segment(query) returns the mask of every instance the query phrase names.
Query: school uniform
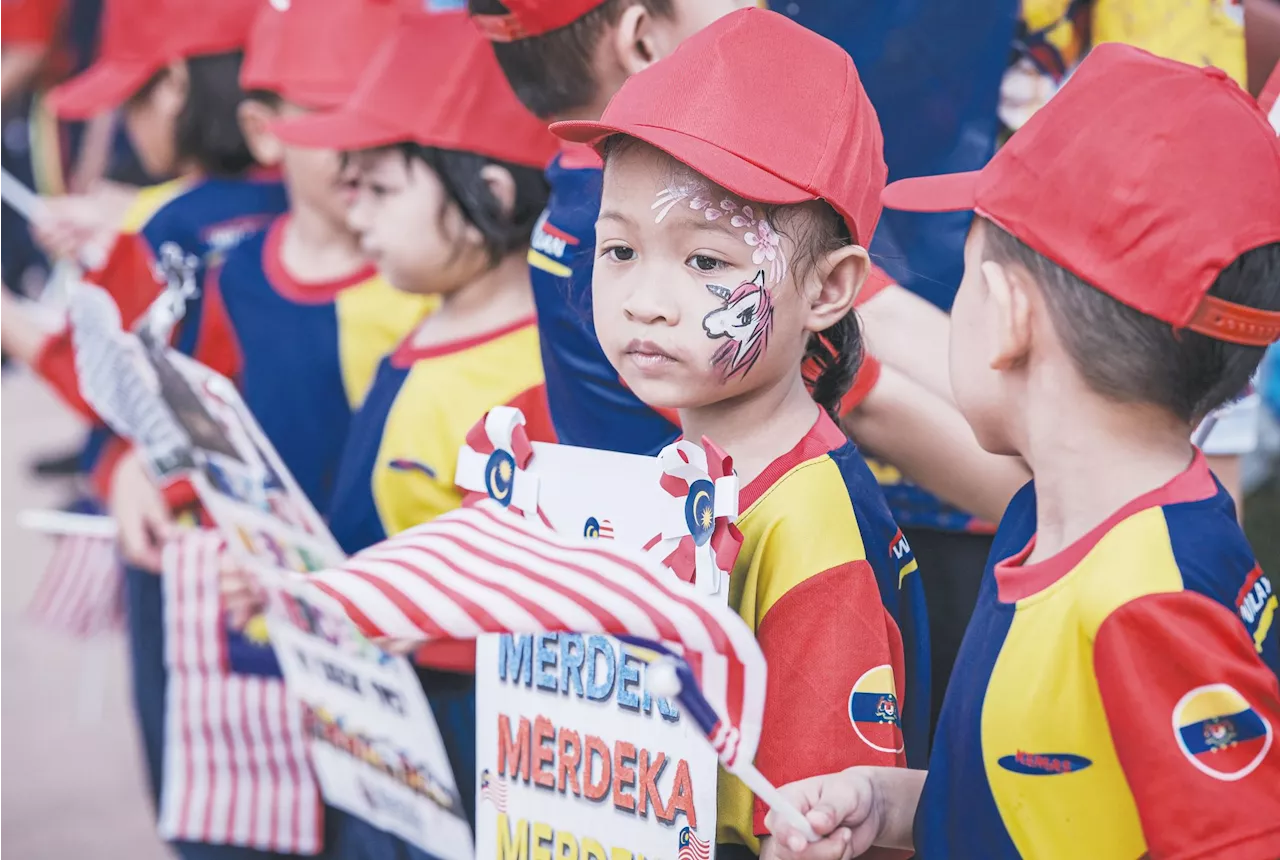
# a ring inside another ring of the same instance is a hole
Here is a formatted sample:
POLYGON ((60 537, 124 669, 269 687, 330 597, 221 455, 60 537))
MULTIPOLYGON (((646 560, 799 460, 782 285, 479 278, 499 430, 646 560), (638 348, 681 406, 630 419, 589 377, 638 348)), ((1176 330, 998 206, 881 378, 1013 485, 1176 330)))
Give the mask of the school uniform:
POLYGON ((1280 718, 1280 634, 1273 583, 1261 570, 1236 520, 1234 504, 1198 453, 1192 466, 1163 487, 1132 501, 1078 541, 1042 562, 1025 563, 1036 543, 1035 485, 1018 492, 1001 522, 977 606, 947 693, 915 825, 915 843, 920 857, 1137 857, 1280 856, 1280 753, 1274 741, 1280 718))
MULTIPOLYGON (((824 412, 797 446, 774 461, 740 491, 738 526, 745 540, 729 580, 729 602, 755 634, 771 669, 756 765, 778 785, 856 765, 906 766, 908 750, 925 748, 929 707, 929 644, 920 577, 914 557, 883 500, 880 490, 855 446, 824 412)), ((740 780, 722 771, 719 786, 718 849, 725 857, 758 854, 766 807, 740 780)))

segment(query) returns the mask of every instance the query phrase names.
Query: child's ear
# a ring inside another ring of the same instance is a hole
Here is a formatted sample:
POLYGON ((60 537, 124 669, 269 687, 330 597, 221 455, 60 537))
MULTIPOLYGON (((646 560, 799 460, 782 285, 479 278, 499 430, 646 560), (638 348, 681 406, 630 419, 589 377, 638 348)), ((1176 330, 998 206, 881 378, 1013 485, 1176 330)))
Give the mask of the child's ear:
POLYGON ((656 27, 654 15, 641 3, 633 3, 625 8, 619 18, 612 35, 612 44, 618 64, 628 77, 642 71, 665 55, 664 41, 656 27))
POLYGON ((1007 267, 988 259, 981 264, 981 271, 988 291, 989 307, 994 316, 994 340, 991 346, 989 365, 994 370, 1003 371, 1012 369, 1022 364, 1029 353, 1032 337, 1030 276, 1019 267, 1007 267))
POLYGON ((190 86, 189 70, 185 61, 180 59, 172 62, 166 67, 164 75, 152 91, 150 98, 151 103, 159 114, 176 119, 182 111, 186 103, 190 86))
POLYGON ((239 105, 237 113, 239 124, 249 150, 258 164, 268 167, 278 165, 283 157, 283 144, 270 128, 272 121, 277 118, 277 112, 257 99, 246 99, 239 105))
POLYGON ((870 271, 870 261, 866 249, 857 245, 847 245, 830 252, 816 263, 813 276, 817 283, 813 285, 799 285, 810 302, 806 327, 810 331, 824 331, 846 316, 853 307, 858 294, 870 271))
POLYGON ((499 205, 499 209, 504 219, 509 219, 515 207, 517 191, 515 180, 510 171, 500 165, 490 164, 481 169, 480 176, 499 205))

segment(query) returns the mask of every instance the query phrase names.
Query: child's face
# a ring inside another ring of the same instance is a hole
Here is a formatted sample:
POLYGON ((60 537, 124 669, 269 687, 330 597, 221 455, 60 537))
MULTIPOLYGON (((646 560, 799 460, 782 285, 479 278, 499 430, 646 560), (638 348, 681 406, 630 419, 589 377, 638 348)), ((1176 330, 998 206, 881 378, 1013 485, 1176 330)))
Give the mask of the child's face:
MULTIPOLYGON (((956 403, 983 448, 995 454, 1018 454, 1018 450, 1011 440, 1013 433, 1010 418, 1014 413, 1008 400, 1007 383, 997 366, 1001 363, 1002 342, 1006 338, 1001 324, 1004 303, 993 297, 984 271, 985 249, 983 224, 976 218, 967 238, 964 253, 965 271, 951 310, 950 349, 950 376, 956 403)), ((985 266, 997 265, 986 261, 985 266)))
POLYGON ((350 200, 347 184, 343 182, 341 159, 336 150, 298 147, 284 142, 272 132, 271 123, 274 119, 299 117, 312 113, 309 109, 285 100, 275 110, 257 101, 247 100, 240 109, 241 129, 257 162, 261 164, 281 167, 292 209, 302 207, 319 214, 331 223, 345 227, 350 200))
POLYGON ((665 408, 698 408, 741 396, 797 374, 807 337, 807 304, 787 265, 795 249, 791 240, 779 234, 754 206, 732 197, 654 148, 634 144, 611 156, 606 169, 593 280, 594 323, 600 344, 626 384, 648 405, 665 408))
POLYGON ((177 120, 185 103, 187 93, 185 67, 172 67, 145 94, 130 99, 123 108, 124 129, 144 169, 151 177, 160 178, 169 176, 178 171, 176 146, 177 120))
POLYGON ((448 198, 439 178, 426 164, 393 148, 353 153, 350 162, 350 177, 355 183, 347 216, 349 225, 360 237, 361 247, 391 284, 401 290, 413 293, 449 293, 474 275, 476 251, 467 240, 468 226, 457 207, 448 198))

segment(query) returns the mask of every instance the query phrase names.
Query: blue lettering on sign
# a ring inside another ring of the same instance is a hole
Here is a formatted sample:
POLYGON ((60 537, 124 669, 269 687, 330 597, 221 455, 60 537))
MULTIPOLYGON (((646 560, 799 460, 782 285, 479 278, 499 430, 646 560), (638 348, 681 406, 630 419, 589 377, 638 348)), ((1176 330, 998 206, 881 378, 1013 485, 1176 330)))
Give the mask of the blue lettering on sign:
POLYGON ((632 712, 651 714, 656 700, 658 713, 665 721, 678 722, 681 713, 673 702, 665 698, 653 698, 642 686, 642 660, 616 646, 614 642, 601 635, 547 634, 515 636, 503 633, 500 637, 498 657, 498 674, 500 681, 599 702, 614 698, 619 707, 632 712))

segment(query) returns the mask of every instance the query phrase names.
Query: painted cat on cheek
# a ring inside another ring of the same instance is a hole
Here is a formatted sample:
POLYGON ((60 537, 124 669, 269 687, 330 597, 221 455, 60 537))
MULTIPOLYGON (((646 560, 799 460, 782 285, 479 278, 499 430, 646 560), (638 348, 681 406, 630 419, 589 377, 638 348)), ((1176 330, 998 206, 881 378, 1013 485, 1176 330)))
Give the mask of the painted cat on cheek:
POLYGON ((740 374, 745 375, 755 364, 767 348, 773 322, 772 298, 765 285, 765 271, 759 270, 753 280, 743 282, 734 291, 717 284, 707 284, 707 289, 725 302, 722 306, 709 312, 703 319, 703 328, 710 339, 728 338, 726 342, 717 349, 712 358, 712 366, 718 368, 726 380, 740 374))

